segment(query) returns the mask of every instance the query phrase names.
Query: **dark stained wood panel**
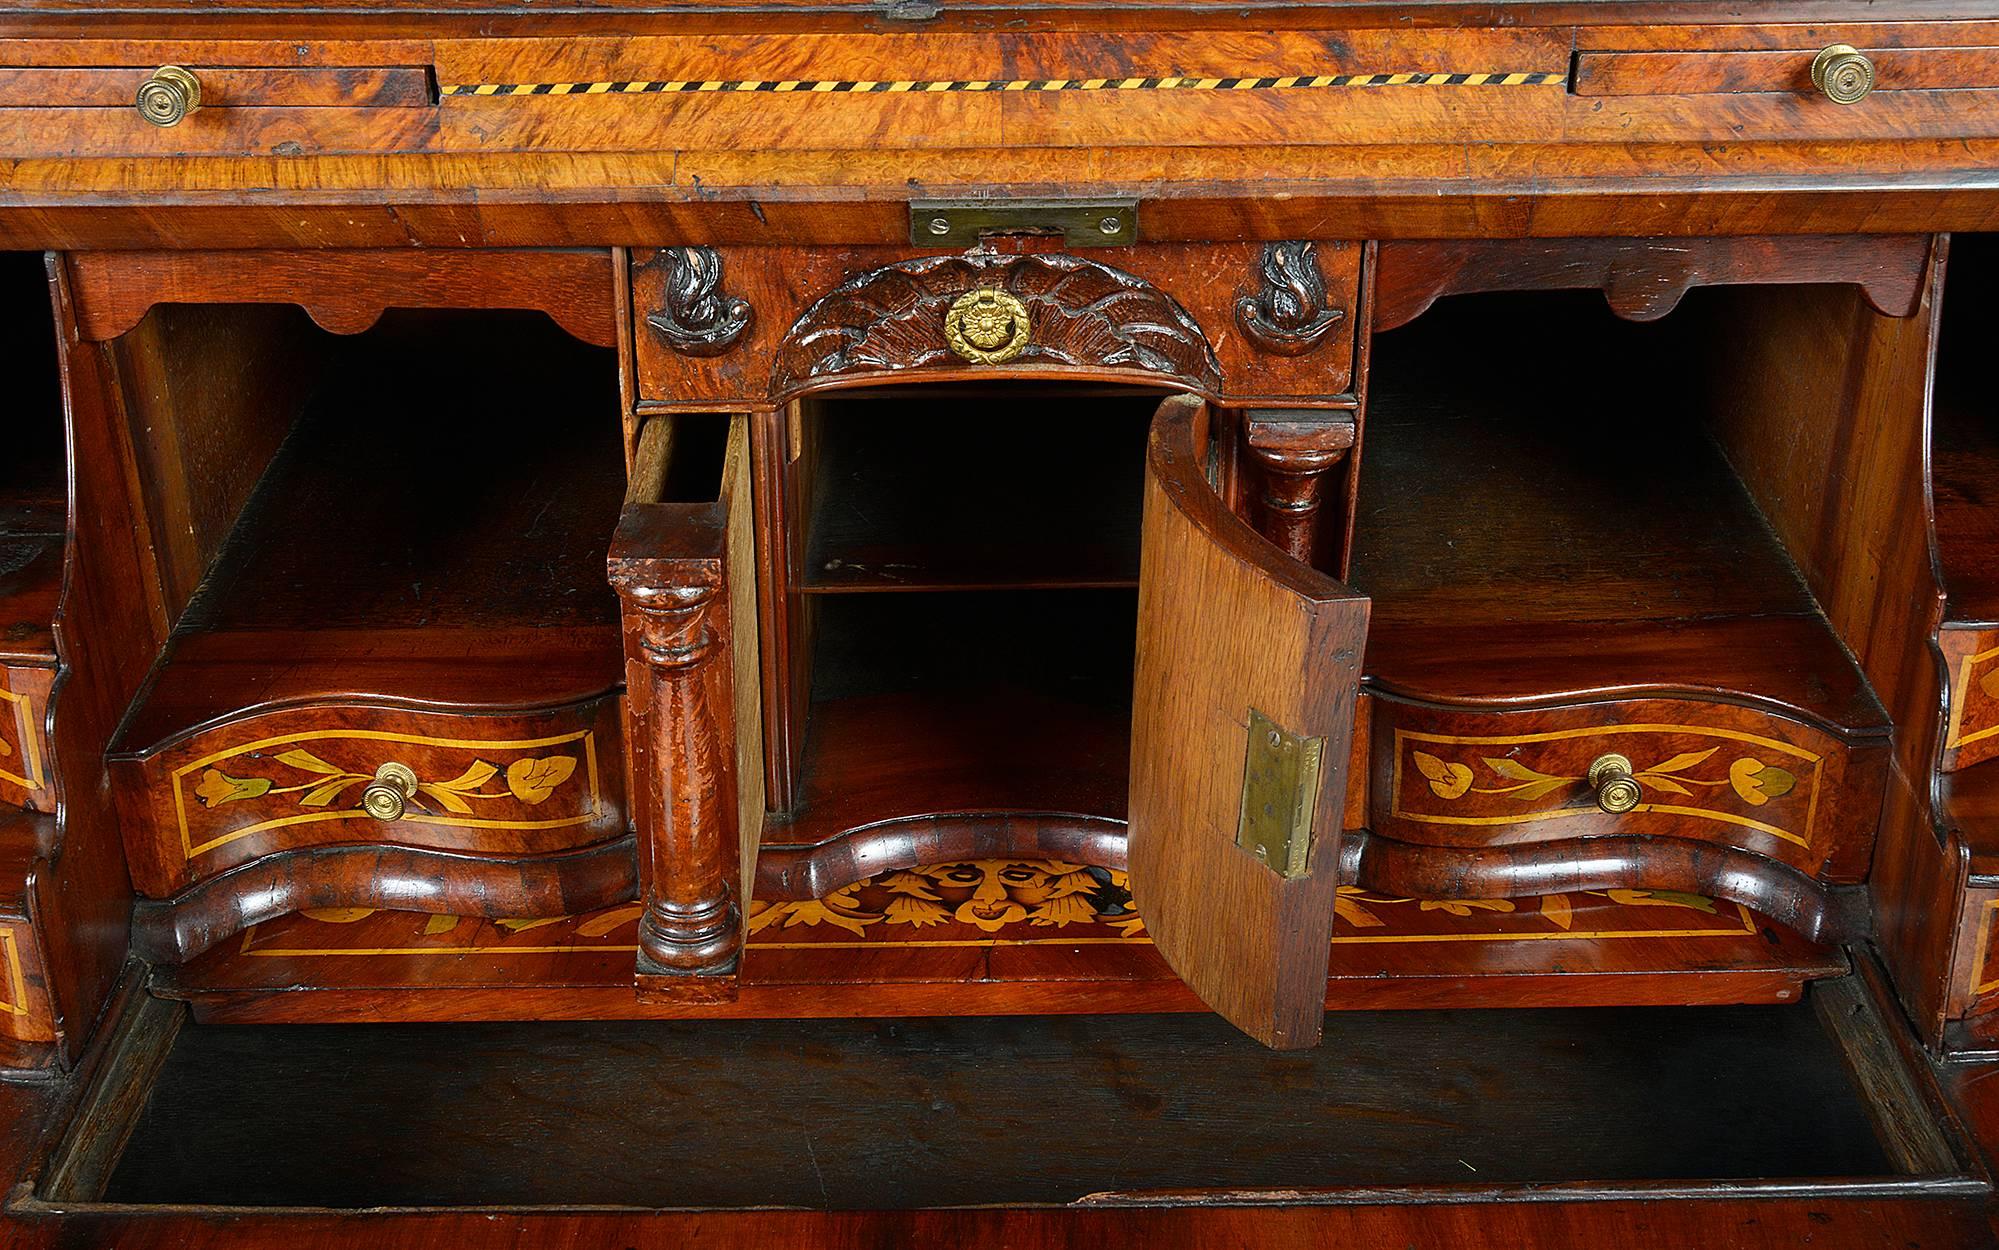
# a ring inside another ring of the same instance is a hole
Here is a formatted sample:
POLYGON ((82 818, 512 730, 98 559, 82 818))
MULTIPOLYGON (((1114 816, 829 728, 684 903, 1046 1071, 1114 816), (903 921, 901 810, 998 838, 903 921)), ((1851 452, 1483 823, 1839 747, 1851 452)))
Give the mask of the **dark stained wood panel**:
POLYGON ((920 399, 823 399, 805 436, 819 441, 814 504, 800 579, 806 592, 923 590, 959 587, 1136 586, 1144 429, 1157 399, 1138 394, 1073 399, 1024 389, 959 396, 947 388, 920 399))
POLYGON ((1954 622, 1985 623, 1999 621, 1999 404, 1985 366, 1994 328, 1999 328, 1999 237, 1972 234, 1953 236, 1944 284, 1941 332, 1935 369, 1932 458, 1936 535, 1949 617, 1954 622))
POLYGON ((112 1201, 321 1206, 527 1204, 870 1209, 1076 1201, 1094 1193, 1197 1189, 1317 1189, 1340 1186, 1878 1175, 1891 1172, 1830 1042, 1798 1007, 1332 1015, 1327 1046, 1299 1055, 1272 1054, 1208 1017, 1051 1017, 979 1020, 229 1028, 185 1029, 106 1194, 112 1201))
POLYGON ((574 343, 534 314, 496 313, 453 317, 403 312, 369 336, 329 340, 325 380, 234 529, 230 542, 182 621, 182 628, 214 632, 257 629, 474 625, 560 627, 615 621, 617 604, 602 571, 623 491, 614 361, 608 352, 574 343))
POLYGON ((18 368, 11 371, 4 420, 0 420, 0 661, 52 662, 54 645, 50 627, 60 586, 67 504, 63 415, 54 337, 54 317, 42 257, 32 254, 0 253, 0 334, 18 368))

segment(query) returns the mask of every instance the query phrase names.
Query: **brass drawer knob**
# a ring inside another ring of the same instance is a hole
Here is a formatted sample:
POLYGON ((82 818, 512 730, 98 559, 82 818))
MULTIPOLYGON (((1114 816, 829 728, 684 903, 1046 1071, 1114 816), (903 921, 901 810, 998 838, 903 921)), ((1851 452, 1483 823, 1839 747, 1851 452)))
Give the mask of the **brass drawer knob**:
POLYGON ((1019 298, 1003 290, 983 288, 968 292, 957 299, 947 311, 944 328, 947 344, 956 355, 972 363, 990 365, 1006 363, 1021 355, 1030 343, 1031 325, 1029 310, 1019 298))
POLYGON ((1630 813, 1642 800, 1642 789, 1633 774, 1631 760, 1624 755, 1611 753, 1600 756, 1591 763, 1587 771, 1587 781, 1595 792, 1596 803, 1601 810, 1610 814, 1630 813))
POLYGON ((1810 73, 1813 84, 1830 100, 1842 106, 1856 103, 1870 93, 1875 83, 1875 69, 1872 62, 1851 45, 1835 43, 1819 52, 1812 63, 1810 73))
POLYGON ((199 109, 201 101, 201 84, 194 73, 180 66, 166 65, 155 70, 139 87, 136 97, 136 105, 142 117, 156 126, 171 127, 199 109))
POLYGON ((379 766, 374 779, 362 792, 362 805, 367 814, 378 820, 386 822, 399 820, 404 816, 408 802, 418 787, 417 775, 405 765, 395 762, 387 762, 379 766))

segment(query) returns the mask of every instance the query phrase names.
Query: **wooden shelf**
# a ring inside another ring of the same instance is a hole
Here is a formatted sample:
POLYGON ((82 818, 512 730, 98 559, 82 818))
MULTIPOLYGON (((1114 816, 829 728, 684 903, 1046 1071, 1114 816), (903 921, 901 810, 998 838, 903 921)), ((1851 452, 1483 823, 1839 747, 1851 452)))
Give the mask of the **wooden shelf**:
POLYGON ((929 396, 838 398, 812 406, 805 436, 813 447, 810 518, 799 589, 808 594, 989 588, 1136 586, 1144 445, 1155 396, 1132 392, 1079 395, 1033 389, 985 391, 940 390, 929 396))
POLYGON ((120 740, 133 750, 240 709, 313 697, 350 695, 471 706, 552 704, 601 692, 619 683, 622 667, 617 605, 604 565, 624 493, 615 372, 610 352, 576 343, 539 316, 492 314, 452 318, 392 313, 374 332, 332 343, 327 376, 271 463, 182 617, 166 664, 120 740))
POLYGON ((315 396, 266 474, 182 620, 182 632, 301 628, 562 627, 616 622, 618 605, 605 577, 605 558, 624 493, 614 366, 609 353, 577 343, 542 319, 492 315, 441 322, 411 314, 335 347, 329 383, 315 396))
POLYGON ((1765 700, 1854 731, 1886 732, 1887 716, 1821 613, 1794 565, 1678 388, 1660 381, 1685 363, 1679 328, 1615 322, 1594 294, 1455 298, 1379 342, 1369 407, 1350 581, 1373 599, 1366 671, 1377 684, 1421 697, 1501 701, 1663 688, 1765 700), (1596 362, 1596 369, 1551 385, 1545 343, 1580 344, 1565 360, 1596 362), (1447 349, 1457 353, 1447 371, 1433 365, 1447 349))
POLYGON ((766 829, 765 845, 812 845, 879 821, 954 813, 1029 811, 1121 818, 1125 809, 1135 595, 1128 590, 836 597, 817 604, 814 698, 808 719, 800 804, 766 829))

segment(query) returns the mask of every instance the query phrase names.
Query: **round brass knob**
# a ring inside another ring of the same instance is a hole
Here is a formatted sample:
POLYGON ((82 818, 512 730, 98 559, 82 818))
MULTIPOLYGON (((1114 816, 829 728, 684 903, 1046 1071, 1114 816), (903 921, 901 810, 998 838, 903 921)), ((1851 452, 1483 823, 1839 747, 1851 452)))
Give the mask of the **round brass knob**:
POLYGON ((409 767, 396 762, 387 762, 379 766, 374 779, 362 792, 362 805, 367 814, 378 820, 386 822, 398 820, 404 816, 408 802, 415 793, 418 785, 418 777, 409 767))
POLYGON ((168 65, 157 69, 138 87, 136 105, 142 117, 156 126, 172 127, 200 108, 202 86, 194 73, 180 66, 168 65))
POLYGON ((1830 100, 1842 106, 1856 103, 1870 93, 1875 83, 1875 69, 1873 63, 1850 44, 1833 44, 1819 52, 1812 63, 1810 73, 1813 84, 1830 100))
POLYGON ((1595 792, 1596 803, 1601 810, 1610 814, 1621 814, 1629 812, 1639 805, 1642 798, 1641 787, 1632 772, 1632 764, 1628 757, 1613 753, 1600 756, 1591 763, 1587 771, 1587 781, 1595 792))

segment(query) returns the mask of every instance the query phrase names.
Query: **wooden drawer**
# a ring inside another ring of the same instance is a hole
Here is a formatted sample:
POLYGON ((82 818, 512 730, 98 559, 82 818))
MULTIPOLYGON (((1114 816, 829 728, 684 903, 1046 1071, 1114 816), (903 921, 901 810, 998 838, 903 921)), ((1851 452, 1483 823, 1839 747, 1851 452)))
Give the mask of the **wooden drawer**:
POLYGON ((135 884, 157 898, 249 861, 279 852, 340 844, 369 843, 492 856, 528 856, 568 850, 623 835, 625 786, 619 697, 609 696, 550 710, 496 714, 451 714, 362 705, 312 706, 251 715, 193 733, 154 750, 113 760, 135 884), (399 819, 378 819, 363 808, 363 793, 385 765, 408 767, 418 783, 399 819))
POLYGON ((45 732, 48 702, 56 673, 53 665, 0 665, 0 804, 10 804, 41 812, 54 812, 55 802, 49 774, 50 751, 45 732))
MULTIPOLYGON (((1695 95, 1754 93, 1790 93, 1819 96, 1812 74, 1814 60, 1833 40, 1807 48, 1632 52, 1587 50, 1578 55, 1574 77, 1574 94, 1581 96, 1695 95)), ((1874 68, 1873 94, 1915 91, 1986 89, 1999 87, 1999 47, 1859 47, 1854 48, 1874 68)))
POLYGON ((1338 240, 1280 244, 1159 245, 1016 254, 914 252, 908 249, 673 248, 635 251, 632 279, 639 389, 642 400, 687 405, 786 399, 817 387, 977 375, 1002 368, 1013 375, 1056 375, 1170 385, 1240 402, 1263 400, 1340 401, 1351 396, 1360 293, 1362 246, 1338 240), (966 361, 946 341, 945 320, 955 300, 976 288, 1001 288, 1022 299, 1030 316, 1028 342, 1003 367, 966 361), (1289 340, 1260 333, 1256 325, 1273 299, 1285 305, 1276 318, 1308 327, 1289 340), (1120 317, 1150 326, 1150 337, 1135 342, 1119 337, 1120 317), (1145 319, 1130 316, 1134 303, 1150 309, 1145 319))
POLYGON ((390 42, 364 43, 109 41, 31 41, 0 41, 0 115, 8 126, 10 156, 89 156, 235 152, 294 156, 326 151, 395 149, 418 146, 435 128, 438 96, 432 69, 421 46, 390 42), (143 89, 172 79, 155 98, 163 102, 178 92, 179 111, 162 125, 148 119, 137 103, 143 89))
POLYGON ((43 944, 27 897, 38 859, 55 840, 52 817, 0 810, 0 1069, 39 1068, 52 1057, 48 1044, 56 1040, 56 1026, 43 944))
POLYGON ((1614 834, 1678 838, 1741 848, 1830 881, 1857 881, 1864 875, 1885 781, 1887 742, 1870 738, 1857 744, 1800 721, 1756 709, 1681 699, 1637 699, 1537 711, 1452 711, 1377 698, 1374 702, 1371 829, 1402 841, 1449 847, 1503 846, 1614 834), (1640 796, 1635 808, 1616 814, 1604 810, 1589 779, 1593 762, 1612 754, 1627 758, 1640 796))
POLYGON ((1999 630, 1951 624, 1941 629, 1938 642, 1947 669, 1949 706, 1941 765, 1946 772, 1962 769, 1999 755, 1999 630))
MULTIPOLYGON (((427 107, 435 101, 430 72, 422 67, 357 67, 315 68, 190 65, 185 66, 200 83, 200 109, 258 107, 339 108, 427 107)), ((0 108, 87 108, 134 109, 136 94, 157 66, 87 67, 17 66, 0 68, 0 108)))

